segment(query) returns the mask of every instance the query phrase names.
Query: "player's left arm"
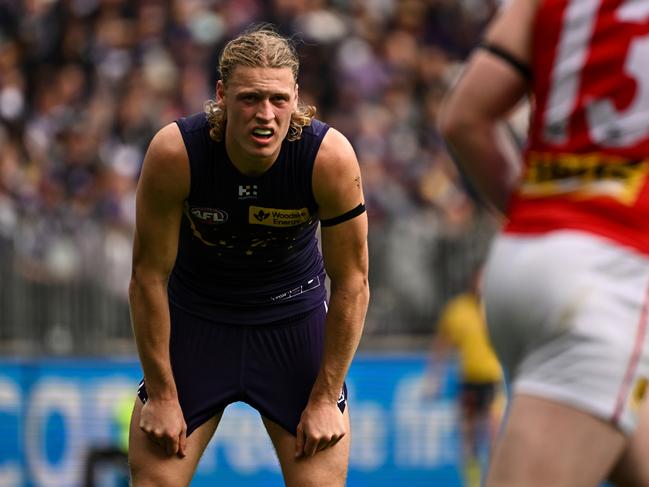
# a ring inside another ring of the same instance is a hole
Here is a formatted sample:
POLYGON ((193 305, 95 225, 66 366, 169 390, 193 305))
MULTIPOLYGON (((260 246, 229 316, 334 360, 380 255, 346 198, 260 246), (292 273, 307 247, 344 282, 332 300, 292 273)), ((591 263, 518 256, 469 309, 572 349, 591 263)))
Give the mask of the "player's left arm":
POLYGON ((337 404, 344 380, 360 340, 369 300, 367 232, 368 226, 364 205, 360 168, 354 151, 348 140, 338 131, 330 128, 323 141, 315 162, 313 177, 314 194, 319 207, 319 216, 322 223, 321 234, 322 251, 326 270, 331 282, 329 306, 326 322, 323 360, 306 408, 299 423, 296 451, 297 455, 311 455, 336 443, 347 433, 345 423, 337 404))

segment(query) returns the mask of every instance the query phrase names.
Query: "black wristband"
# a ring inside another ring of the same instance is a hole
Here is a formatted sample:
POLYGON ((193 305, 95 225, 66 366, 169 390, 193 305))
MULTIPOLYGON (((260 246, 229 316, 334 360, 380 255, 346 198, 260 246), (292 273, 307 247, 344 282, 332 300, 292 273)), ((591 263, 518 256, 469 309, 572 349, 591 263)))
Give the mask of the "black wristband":
POLYGON ((326 227, 335 225, 344 222, 353 218, 365 212, 366 208, 363 203, 359 203, 359 205, 351 210, 339 216, 324 220, 320 220, 321 226, 326 227))

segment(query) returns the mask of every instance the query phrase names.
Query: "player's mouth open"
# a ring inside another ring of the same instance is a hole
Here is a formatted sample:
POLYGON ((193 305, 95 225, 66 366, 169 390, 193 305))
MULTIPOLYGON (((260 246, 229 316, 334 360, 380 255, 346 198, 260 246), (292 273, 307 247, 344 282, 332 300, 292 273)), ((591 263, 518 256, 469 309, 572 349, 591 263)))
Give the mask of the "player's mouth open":
POLYGON ((258 128, 257 128, 253 130, 253 135, 258 138, 263 139, 270 139, 274 133, 272 129, 258 128))

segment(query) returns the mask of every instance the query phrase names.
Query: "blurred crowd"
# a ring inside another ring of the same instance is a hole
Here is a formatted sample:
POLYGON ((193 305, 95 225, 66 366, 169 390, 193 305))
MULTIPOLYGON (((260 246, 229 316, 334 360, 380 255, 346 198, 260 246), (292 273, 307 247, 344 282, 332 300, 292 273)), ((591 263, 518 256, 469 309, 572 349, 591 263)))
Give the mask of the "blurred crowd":
MULTIPOLYGON (((134 214, 134 192, 144 151, 155 131, 179 116, 202 110, 204 101, 214 96, 218 56, 224 43, 252 23, 269 22, 296 41, 302 65, 299 79, 301 100, 318 106, 318 117, 345 133, 355 146, 362 168, 370 223, 371 281, 373 300, 366 329, 368 334, 427 333, 443 300, 460 289, 483 253, 494 224, 471 202, 435 128, 441 98, 498 6, 494 0, 0 0, 0 256, 0 319, 19 329, 26 321, 40 321, 43 334, 52 326, 52 313, 59 313, 60 327, 70 326, 74 313, 59 309, 61 289, 67 286, 70 294, 86 296, 80 307, 91 307, 87 320, 99 320, 110 309, 125 335, 129 334, 126 303, 134 214)), ((94 323, 82 323, 81 328, 92 328, 94 323)))

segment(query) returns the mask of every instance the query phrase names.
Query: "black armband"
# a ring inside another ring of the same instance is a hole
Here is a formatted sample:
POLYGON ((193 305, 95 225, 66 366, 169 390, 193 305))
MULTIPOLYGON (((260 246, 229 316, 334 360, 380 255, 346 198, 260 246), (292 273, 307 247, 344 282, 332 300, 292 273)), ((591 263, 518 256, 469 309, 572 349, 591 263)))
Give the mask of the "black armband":
POLYGON ((359 203, 359 205, 347 212, 339 216, 324 220, 319 221, 323 227, 333 226, 351 219, 365 212, 366 208, 363 203, 359 203))
POLYGON ((490 43, 482 43, 477 47, 484 49, 492 54, 508 63, 512 67, 529 82, 531 82, 533 77, 532 72, 529 66, 522 62, 509 52, 501 47, 490 43))

